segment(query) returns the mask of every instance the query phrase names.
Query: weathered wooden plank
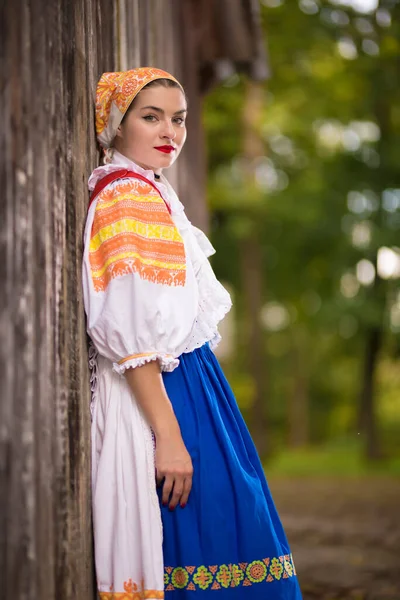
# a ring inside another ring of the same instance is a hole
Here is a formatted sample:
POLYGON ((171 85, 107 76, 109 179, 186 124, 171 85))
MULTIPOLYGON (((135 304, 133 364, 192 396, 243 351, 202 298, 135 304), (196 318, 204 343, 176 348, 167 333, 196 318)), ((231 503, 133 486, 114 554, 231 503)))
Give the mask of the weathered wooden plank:
POLYGON ((93 98, 95 86, 101 71, 114 68, 113 20, 105 18, 109 11, 106 1, 84 0, 73 3, 63 0, 49 5, 42 0, 26 3, 17 0, 3 8, 2 64, 1 99, 8 116, 0 137, 2 156, 1 248, 5 259, 1 266, 5 287, 0 306, 2 384, 0 441, 1 447, 2 526, 0 565, 3 595, 18 598, 93 598, 93 578, 89 481, 89 398, 86 341, 80 280, 82 233, 87 203, 87 177, 98 159, 94 136, 93 98))

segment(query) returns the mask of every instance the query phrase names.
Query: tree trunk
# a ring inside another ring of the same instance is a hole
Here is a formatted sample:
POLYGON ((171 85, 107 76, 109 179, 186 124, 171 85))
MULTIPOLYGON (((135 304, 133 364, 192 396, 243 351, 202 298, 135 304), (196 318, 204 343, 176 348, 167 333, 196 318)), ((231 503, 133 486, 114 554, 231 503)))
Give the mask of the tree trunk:
POLYGON ((292 448, 298 448, 306 446, 309 442, 310 425, 309 384, 304 347, 304 344, 301 344, 302 338, 294 342, 291 354, 291 361, 292 371, 290 374, 290 381, 292 382, 291 391, 289 394, 288 411, 289 439, 289 446, 292 448))
MULTIPOLYGON (((270 451, 270 441, 268 437, 268 429, 266 412, 267 398, 267 383, 268 371, 266 355, 264 348, 264 338, 260 319, 265 283, 263 279, 262 253, 258 235, 258 224, 255 216, 251 223, 249 234, 242 241, 241 264, 243 287, 245 292, 246 322, 249 328, 248 335, 248 349, 249 369, 255 385, 255 391, 251 423, 254 440, 261 457, 265 457, 270 451)), ((244 183, 244 195, 250 195, 249 190, 254 190, 254 172, 252 161, 265 153, 264 143, 260 135, 260 122, 262 114, 264 98, 264 89, 262 84, 248 80, 243 109, 243 129, 244 183)))
POLYGON ((251 430, 258 451, 261 457, 265 457, 271 448, 268 442, 268 427, 265 407, 266 409, 268 369, 264 351, 263 336, 260 320, 262 304, 262 276, 261 247, 255 236, 243 239, 241 247, 241 267, 243 287, 245 294, 246 325, 248 329, 247 341, 248 345, 248 360, 249 370, 255 386, 251 417, 251 430))
POLYGON ((364 359, 362 387, 360 398, 360 427, 365 436, 365 455, 368 460, 376 460, 381 456, 376 415, 375 388, 376 368, 377 368, 379 352, 382 344, 383 333, 381 328, 376 327, 367 332, 364 359))
MULTIPOLYGON (((367 328, 365 339, 365 350, 363 360, 363 380, 361 385, 359 409, 359 426, 365 437, 365 457, 369 460, 380 458, 381 450, 379 441, 375 392, 375 381, 380 349, 383 345, 384 335, 384 317, 386 309, 386 287, 379 275, 377 267, 377 256, 378 248, 374 248, 374 254, 371 259, 375 266, 376 276, 374 283, 370 291, 371 296, 375 301, 379 311, 379 318, 375 324, 367 328)), ((375 119, 380 131, 380 138, 376 146, 380 159, 379 177, 375 177, 373 189, 379 198, 387 185, 393 175, 393 168, 391 164, 390 147, 393 134, 390 118, 390 107, 387 100, 392 90, 392 83, 399 76, 399 65, 395 57, 385 56, 377 65, 376 70, 372 78, 375 83, 371 89, 371 94, 373 95, 375 119)), ((380 201, 379 207, 372 220, 380 227, 384 227, 384 212, 380 201)), ((400 14, 400 7, 390 7, 393 20, 400 14)), ((378 30, 378 44, 382 42, 382 31, 378 30)), ((382 1, 377 5, 384 8, 388 5, 382 1)))

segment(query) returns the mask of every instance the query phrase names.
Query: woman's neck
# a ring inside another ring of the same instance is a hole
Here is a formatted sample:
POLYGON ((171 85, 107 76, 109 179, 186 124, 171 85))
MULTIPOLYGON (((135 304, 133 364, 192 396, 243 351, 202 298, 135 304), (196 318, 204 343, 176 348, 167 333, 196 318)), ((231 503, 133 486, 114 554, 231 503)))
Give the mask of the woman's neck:
POLYGON ((152 171, 154 174, 155 179, 159 180, 161 179, 162 169, 158 169, 156 170, 132 159, 132 158, 117 148, 114 148, 114 156, 117 160, 120 156, 122 160, 123 159, 127 160, 140 169, 144 170, 145 171, 152 171))

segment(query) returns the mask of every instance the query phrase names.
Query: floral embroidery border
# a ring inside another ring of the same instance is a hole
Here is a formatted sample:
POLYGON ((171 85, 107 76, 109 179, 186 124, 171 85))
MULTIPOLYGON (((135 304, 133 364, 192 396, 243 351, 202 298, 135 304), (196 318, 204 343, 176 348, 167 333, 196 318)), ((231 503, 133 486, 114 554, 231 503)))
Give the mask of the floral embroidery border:
POLYGON ((164 600, 164 592, 157 590, 143 590, 136 592, 99 592, 100 600, 145 600, 147 599, 152 600, 157 599, 164 600))
POLYGON ((248 563, 228 564, 206 566, 164 567, 164 591, 184 590, 205 590, 210 589, 215 590, 232 587, 247 586, 265 582, 269 583, 286 579, 296 576, 292 554, 278 557, 266 558, 248 563))
POLYGON ((130 579, 124 582, 124 592, 114 592, 111 587, 109 592, 99 590, 100 600, 143 600, 150 599, 152 600, 157 599, 164 600, 164 591, 145 589, 143 580, 139 585, 130 579))

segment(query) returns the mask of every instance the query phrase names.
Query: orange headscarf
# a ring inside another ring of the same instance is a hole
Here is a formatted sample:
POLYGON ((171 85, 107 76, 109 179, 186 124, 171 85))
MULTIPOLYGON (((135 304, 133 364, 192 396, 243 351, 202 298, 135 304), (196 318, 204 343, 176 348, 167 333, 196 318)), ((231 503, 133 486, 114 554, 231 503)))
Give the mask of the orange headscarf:
POLYGON ((109 72, 102 75, 98 83, 96 94, 96 131, 99 142, 103 148, 109 148, 116 134, 118 128, 130 104, 140 91, 150 82, 159 79, 169 79, 176 82, 181 87, 179 83, 172 75, 165 71, 152 67, 142 67, 122 72, 109 72))

